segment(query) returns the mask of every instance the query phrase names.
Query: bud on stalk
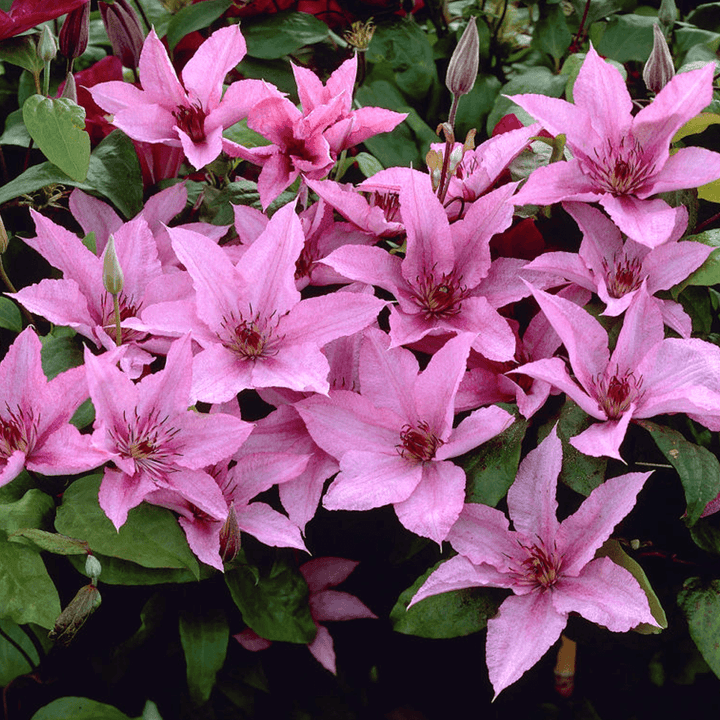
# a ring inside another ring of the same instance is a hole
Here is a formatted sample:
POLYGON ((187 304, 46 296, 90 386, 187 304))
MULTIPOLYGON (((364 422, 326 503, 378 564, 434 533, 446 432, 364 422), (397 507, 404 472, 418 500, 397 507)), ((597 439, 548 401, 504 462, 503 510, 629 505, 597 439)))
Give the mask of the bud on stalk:
POLYGON ((653 49, 643 69, 643 78, 648 90, 656 94, 672 79, 675 73, 672 57, 664 35, 658 24, 653 24, 654 40, 653 49))
POLYGON ((112 46, 114 54, 120 58, 123 65, 135 71, 137 70, 144 40, 144 36, 136 13, 126 0, 114 0, 111 4, 100 0, 99 5, 102 19, 112 46))
POLYGON ((456 99, 472 90, 478 73, 479 63, 479 39, 475 17, 471 17, 469 22, 463 34, 450 59, 446 76, 446 86, 456 99))
POLYGON ((90 2, 87 2, 73 10, 67 15, 59 34, 59 45, 61 53, 70 61, 82 55, 88 46, 89 33, 90 2))
POLYGON ((119 347, 122 343, 122 334, 119 301, 118 297, 124 286, 124 275, 117 256, 115 248, 114 237, 110 235, 105 249, 105 253, 103 259, 103 283, 105 288, 113 297, 114 314, 115 318, 116 343, 119 347))

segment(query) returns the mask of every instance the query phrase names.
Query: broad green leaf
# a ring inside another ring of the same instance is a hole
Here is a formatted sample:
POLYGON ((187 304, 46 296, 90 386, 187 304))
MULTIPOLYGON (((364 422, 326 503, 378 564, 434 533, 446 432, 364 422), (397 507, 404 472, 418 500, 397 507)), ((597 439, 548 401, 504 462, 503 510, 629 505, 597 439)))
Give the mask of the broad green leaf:
POLYGON ((383 166, 377 158, 370 154, 365 152, 360 152, 354 158, 357 162, 358 166, 360 170, 366 178, 373 176, 376 173, 383 169, 383 166))
MULTIPOLYGON (((474 128, 482 133, 486 121, 500 93, 501 83, 495 76, 481 73, 479 74, 471 91, 460 99, 455 124, 456 139, 463 141, 469 130, 474 128)), ((436 138, 433 142, 438 142, 440 138, 436 138)))
POLYGON ((609 21, 596 50, 602 56, 624 63, 631 61, 646 62, 653 48, 653 24, 657 23, 657 18, 632 14, 626 15, 615 15, 609 21))
MULTIPOLYGON (((168 10, 163 4, 161 0, 135 0, 142 7, 150 25, 154 27, 159 38, 163 38, 166 34, 168 26, 173 17, 168 10)), ((93 34, 91 29, 91 38, 93 34)))
POLYGON ((25 493, 22 498, 10 503, 0 504, 0 530, 10 533, 26 528, 42 528, 50 525, 55 504, 51 497, 37 488, 32 488, 25 493))
POLYGON ((688 121, 678 130, 673 138, 672 142, 676 143, 688 136, 702 133, 711 125, 720 123, 720 114, 715 113, 705 112, 698 115, 688 121))
MULTIPOLYGON (((232 225, 234 220, 232 205, 237 204, 251 206, 261 210, 261 203, 256 183, 242 178, 227 185, 223 190, 212 196, 206 191, 206 198, 203 208, 208 215, 202 219, 216 225, 232 225)), ((282 206, 294 199, 295 194, 286 190, 268 206, 267 214, 271 215, 282 206)))
POLYGON ((204 2, 186 6, 172 17, 167 28, 167 41, 172 51, 181 39, 192 32, 206 28, 216 20, 233 4, 231 0, 208 0, 204 2))
POLYGON ((318 43, 328 38, 328 26, 311 14, 293 11, 285 11, 267 15, 261 15, 243 22, 242 31, 247 44, 248 54, 253 57, 263 59, 277 59, 294 52, 303 46, 318 43))
POLYGON ((57 617, 61 611, 59 596, 38 552, 31 548, 7 541, 3 533, 0 537, 0 617, 10 619, 18 624, 35 623, 48 630, 52 628, 57 617))
POLYGON ((593 0, 589 3, 584 0, 570 0, 575 11, 575 16, 581 19, 586 11, 585 27, 587 28, 597 21, 610 16, 626 8, 626 6, 623 0, 593 0))
POLYGON ((675 52, 677 56, 687 53, 690 49, 699 45, 705 46, 713 53, 717 52, 720 41, 720 34, 713 32, 696 28, 687 27, 679 28, 675 31, 675 52))
POLYGON ((37 54, 35 42, 32 37, 27 36, 14 37, 3 40, 0 44, 0 61, 7 62, 21 67, 29 72, 34 74, 42 71, 44 64, 37 54))
POLYGON ((713 580, 708 583, 703 582, 700 578, 694 577, 686 580, 683 587, 678 596, 678 603, 687 620, 691 636, 704 658, 716 676, 720 677, 720 644, 718 640, 720 636, 720 580, 713 580))
POLYGON ((198 561, 189 549, 185 536, 171 511, 145 503, 131 510, 125 524, 117 531, 98 504, 98 492, 101 479, 99 474, 76 479, 64 493, 62 505, 58 508, 54 529, 63 534, 87 541, 93 551, 105 555, 131 561, 148 568, 188 568, 197 578, 199 574, 198 561))
POLYGON ((217 673, 223 666, 226 655, 229 637, 229 629, 227 619, 224 612, 218 609, 208 611, 202 608, 184 606, 179 619, 179 631, 187 668, 187 680, 191 698, 196 705, 201 705, 208 701, 215 683, 217 673))
POLYGON ((13 145, 21 147, 29 147, 31 142, 31 138, 24 123, 22 113, 22 108, 14 111, 7 116, 3 133, 0 137, 0 145, 13 145))
POLYGON ((695 525, 690 528, 690 533, 696 545, 707 552, 720 556, 720 514, 716 514, 700 519, 695 525))
POLYGON ((109 199, 126 218, 132 218, 141 211, 143 206, 143 185, 140 164, 132 140, 119 130, 115 130, 101 141, 91 155, 86 181, 89 187, 109 199))
POLYGON ((24 194, 30 194, 50 185, 59 184, 78 187, 84 190, 94 189, 88 184, 74 181, 51 162, 45 162, 33 166, 11 181, 0 187, 0 205, 5 203, 24 194))
POLYGON ((89 551, 89 547, 86 542, 72 538, 56 533, 48 532, 34 527, 17 530, 8 537, 11 541, 15 538, 24 538, 33 542, 39 549, 62 555, 87 555, 89 551))
POLYGON ((90 159, 90 136, 85 130, 85 109, 66 98, 51 99, 37 94, 27 99, 23 106, 23 119, 28 132, 36 144, 49 160, 74 180, 82 182, 86 180, 90 159))
POLYGON ((663 608, 643 569, 633 558, 626 554, 619 542, 613 539, 608 539, 596 553, 595 557, 609 557, 613 562, 629 571, 638 582, 641 588, 645 592, 652 615, 660 627, 656 627, 648 623, 643 623, 635 627, 633 631, 643 634, 657 634, 668 627, 667 618, 663 608))
POLYGON ((32 716, 31 720, 131 720, 128 716, 112 706, 82 697, 64 697, 56 700, 40 709, 32 716))
POLYGON ((258 570, 248 565, 241 565, 224 573, 225 580, 234 602, 241 612, 245 623, 263 638, 273 641, 282 641, 306 644, 312 642, 316 634, 316 627, 310 613, 308 602, 308 588, 301 574, 293 567, 278 560, 268 574, 256 577, 258 570))
POLYGON ((517 416, 514 423, 502 433, 456 461, 465 471, 467 479, 466 488, 466 502, 480 503, 494 507, 506 494, 516 477, 520 459, 521 446, 529 423, 524 418, 517 416))
MULTIPOLYGON (((152 568, 144 567, 134 562, 123 560, 98 553, 94 553, 95 557, 100 561, 102 568, 101 580, 104 585, 114 585, 141 586, 198 582, 197 575, 186 569, 152 568)), ((77 556, 72 556, 68 559, 78 572, 85 575, 85 559, 77 556)), ((200 580, 205 579, 216 572, 216 571, 203 564, 200 568, 200 580)))
POLYGON ((688 23, 703 29, 711 30, 716 32, 720 32, 720 2, 711 2, 698 5, 693 11, 689 13, 686 19, 688 23))
POLYGON ((553 426, 558 422, 558 435, 562 442, 563 461, 559 480, 566 485, 582 495, 587 496, 597 487, 604 482, 607 463, 607 458, 596 458, 584 455, 577 450, 569 443, 569 439, 579 434, 595 422, 573 400, 567 399, 560 412, 559 418, 551 420, 540 428, 538 435, 538 444, 551 432, 553 426))
POLYGON ((545 12, 541 11, 540 17, 534 28, 533 37, 533 46, 548 54, 557 62, 562 58, 572 42, 572 35, 568 28, 564 13, 559 4, 545 6, 545 12))
POLYGON ((0 619, 0 687, 4 687, 17 677, 30 672, 39 664, 40 659, 36 649, 29 637, 17 624, 7 619, 0 619), (7 640, 5 636, 9 637, 14 643, 7 640), (25 654, 18 649, 18 644, 25 654))
POLYGON ((247 120, 246 117, 223 131, 223 136, 231 141, 248 148, 264 146, 271 144, 271 141, 247 126, 247 120))
MULTIPOLYGON (((712 286, 720 283, 720 253, 716 251, 709 255, 703 264, 682 282, 672 288, 671 293, 676 300, 681 293, 687 286, 712 286)), ((716 229, 712 229, 686 239, 690 241, 700 242, 711 247, 720 248, 720 230, 716 229)))
POLYGON ((508 593, 504 590, 495 588, 471 588, 444 593, 426 598, 407 610, 407 606, 427 578, 443 563, 437 564, 420 577, 413 585, 402 593, 390 613, 390 618, 394 630, 404 634, 436 639, 451 638, 469 635, 485 628, 488 619, 493 617, 508 593))
POLYGON ((677 471, 684 488, 687 506, 684 518, 686 525, 691 526, 695 524, 708 503, 720 494, 720 463, 713 453, 702 447, 687 441, 679 432, 643 419, 639 424, 649 432, 659 449, 677 471))
POLYGON ((5 297, 0 297, 0 327, 10 330, 17 333, 22 332, 22 316, 19 308, 15 302, 9 298, 5 297))
POLYGON ((50 335, 42 337, 41 361, 44 373, 51 380, 63 371, 83 364, 83 356, 81 346, 74 336, 57 336, 50 335))

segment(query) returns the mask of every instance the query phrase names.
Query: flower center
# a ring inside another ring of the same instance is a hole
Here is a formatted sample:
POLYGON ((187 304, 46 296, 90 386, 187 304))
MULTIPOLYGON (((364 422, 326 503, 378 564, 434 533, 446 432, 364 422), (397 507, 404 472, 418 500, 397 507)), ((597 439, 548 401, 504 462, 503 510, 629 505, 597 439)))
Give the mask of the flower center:
POLYGON ((429 461, 433 459, 437 450, 444 442, 431 431, 428 424, 424 421, 419 423, 416 427, 408 424, 404 425, 400 435, 401 443, 395 446, 401 456, 406 459, 424 462, 429 461))
POLYGON ((641 398, 643 394, 641 390, 643 380, 642 375, 637 379, 631 371, 621 376, 617 370, 615 375, 594 379, 596 399, 600 409, 606 413, 608 419, 613 420, 619 419, 632 403, 641 398))
MULTIPOLYGON (((101 298, 101 312, 102 316, 99 323, 107 334, 114 339, 115 337, 115 315, 112 295, 106 291, 101 298)), ((121 291, 118 296, 118 301, 120 312, 120 318, 121 322, 128 318, 137 317, 142 307, 142 303, 135 304, 132 298, 129 298, 121 291)), ((127 328, 121 328, 123 344, 130 342, 137 342, 145 338, 147 334, 139 331, 127 328)))
POLYGON ((256 315, 251 319, 244 319, 241 314, 239 320, 232 316, 228 319, 224 319, 222 325, 226 335, 220 338, 224 346, 241 358, 251 360, 271 356, 277 353, 277 346, 282 338, 275 335, 275 327, 270 324, 269 320, 256 315))
POLYGON ((388 222, 400 221, 399 212, 400 207, 399 202, 399 193, 388 191, 374 191, 369 196, 368 201, 371 206, 377 206, 381 208, 388 222))
POLYGON ((6 402, 6 411, 0 418, 0 458, 8 459, 14 452, 19 451, 28 454, 33 450, 37 437, 37 426, 32 411, 25 412, 17 406, 13 411, 6 402))
POLYGON ((609 296, 613 298, 620 298, 640 287, 644 278, 642 275, 642 261, 637 258, 627 258, 623 252, 619 257, 615 255, 613 268, 609 269, 607 262, 603 260, 603 266, 606 272, 606 282, 609 296))
POLYGON ((193 142, 198 143, 203 142, 206 138, 204 123, 206 114, 200 103, 195 103, 188 106, 178 106, 172 113, 177 120, 178 128, 185 132, 189 136, 193 142))
POLYGON ((117 451, 122 457, 132 460, 135 465, 135 473, 144 471, 157 480, 176 469, 174 458, 179 457, 180 453, 176 450, 172 441, 180 430, 169 425, 167 417, 160 419, 157 410, 151 411, 146 418, 140 418, 135 409, 134 417, 128 420, 124 412, 123 417, 127 427, 113 429, 110 433, 116 445, 117 451))
POLYGON ((623 137, 616 146, 608 139, 605 147, 594 151, 596 159, 581 163, 585 172, 593 178, 604 190, 615 195, 625 195, 632 194, 642 187, 655 171, 654 164, 649 166, 638 140, 623 137))
POLYGON ((421 309, 425 319, 454 316, 460 312, 463 299, 468 295, 467 289, 460 284, 461 278, 456 278, 454 271, 444 274, 437 280, 433 271, 423 277, 417 277, 415 286, 412 290, 412 298, 416 305, 421 309))
POLYGON ((551 588, 555 585, 560 575, 562 559, 555 548, 550 553, 540 541, 540 544, 532 544, 526 545, 519 543, 528 556, 522 561, 520 566, 514 570, 517 586, 538 587, 544 590, 551 588))

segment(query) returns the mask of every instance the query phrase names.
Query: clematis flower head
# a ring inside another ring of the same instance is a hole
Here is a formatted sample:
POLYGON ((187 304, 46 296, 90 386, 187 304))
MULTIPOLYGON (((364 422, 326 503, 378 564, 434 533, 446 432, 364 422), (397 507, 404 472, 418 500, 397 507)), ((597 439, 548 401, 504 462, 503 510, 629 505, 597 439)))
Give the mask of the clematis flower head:
POLYGON ((532 94, 509 96, 511 100, 535 117, 552 134, 565 134, 573 157, 570 161, 553 163, 535 170, 513 200, 517 205, 528 204, 548 205, 563 200, 600 203, 623 233, 637 242, 654 247, 667 241, 673 232, 680 210, 653 196, 666 191, 697 187, 720 178, 720 154, 702 148, 684 147, 671 156, 669 146, 677 130, 703 110, 711 101, 714 64, 676 76, 660 91, 652 102, 635 115, 631 115, 632 99, 618 70, 602 60, 591 46, 573 88, 574 104, 558 99, 532 94))
POLYGON ((139 70, 142 90, 128 83, 118 81, 98 84, 91 89, 92 97, 100 107, 114 115, 113 123, 135 140, 181 147, 192 165, 198 170, 216 159, 221 152, 234 150, 239 146, 222 137, 223 130, 247 116, 251 108, 264 99, 282 96, 276 88, 260 80, 242 80, 231 84, 223 96, 223 79, 240 62, 246 53, 246 44, 238 26, 228 26, 216 31, 199 48, 185 66, 179 79, 161 42, 153 29, 145 40, 139 62, 139 70))
POLYGON ((447 539, 458 553, 432 573, 413 598, 409 607, 427 597, 457 589, 485 586, 507 588, 514 592, 501 604, 498 615, 488 621, 486 656, 490 679, 496 696, 535 665, 560 636, 567 623, 569 614, 574 612, 615 632, 625 632, 641 623, 658 626, 651 613, 646 595, 630 572, 605 557, 594 559, 595 553, 610 536, 614 528, 633 508, 638 494, 651 473, 632 473, 610 479, 595 489, 575 513, 561 522, 557 520, 556 486, 562 462, 562 446, 555 427, 544 441, 521 462, 515 481, 508 492, 507 503, 514 530, 510 530, 506 516, 495 508, 478 504, 466 504, 447 539))

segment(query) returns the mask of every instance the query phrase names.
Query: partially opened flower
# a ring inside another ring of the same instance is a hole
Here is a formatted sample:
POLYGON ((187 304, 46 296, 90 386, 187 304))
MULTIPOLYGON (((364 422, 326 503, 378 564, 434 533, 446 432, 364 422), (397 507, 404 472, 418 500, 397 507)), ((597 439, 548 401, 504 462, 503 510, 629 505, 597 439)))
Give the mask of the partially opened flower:
POLYGON ((559 99, 533 94, 509 96, 511 100, 535 117, 553 134, 565 134, 574 157, 570 161, 553 163, 535 170, 513 200, 517 204, 550 204, 563 200, 600 203, 623 232, 637 242, 653 247, 662 244, 671 236, 679 209, 670 207, 663 199, 651 197, 667 191, 696 187, 720 178, 720 154, 702 148, 686 147, 671 155, 669 145, 677 130, 703 110, 711 101, 714 64, 710 62, 702 68, 677 75, 659 92, 653 101, 635 116, 631 114, 632 100, 619 71, 601 59, 591 46, 573 88, 574 104, 559 99))
POLYGON ((444 563, 432 573, 413 598, 410 606, 430 596, 464 588, 490 586, 510 589, 514 594, 504 600, 497 615, 488 621, 486 656, 490 679, 496 696, 533 666, 559 638, 572 611, 615 632, 625 632, 642 623, 658 626, 651 613, 646 594, 631 573, 605 557, 594 559, 595 553, 609 537, 615 527, 633 508, 638 494, 651 473, 632 473, 610 479, 595 489, 575 513, 561 522, 557 518, 556 485, 562 462, 562 446, 555 427, 545 440, 521 462, 516 479, 507 494, 507 503, 514 530, 510 530, 507 518, 497 509, 482 504, 466 504, 458 520, 448 535, 448 541, 459 554, 444 563))

